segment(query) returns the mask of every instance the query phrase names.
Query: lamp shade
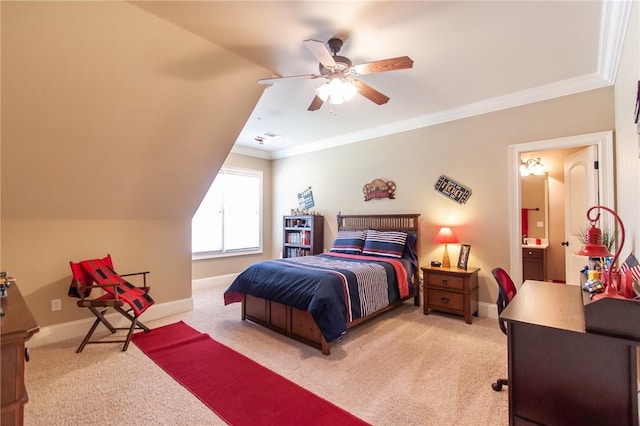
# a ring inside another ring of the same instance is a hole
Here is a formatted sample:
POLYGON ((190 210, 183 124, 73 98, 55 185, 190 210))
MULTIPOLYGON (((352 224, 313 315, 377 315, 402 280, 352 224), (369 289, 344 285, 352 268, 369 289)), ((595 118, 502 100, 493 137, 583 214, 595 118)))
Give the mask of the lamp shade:
POLYGON ((452 243, 458 243, 459 241, 452 231, 450 227, 441 227, 434 239, 434 243, 442 243, 447 244, 452 243))
POLYGON ((586 234, 585 243, 576 254, 581 256, 598 257, 613 257, 614 255, 610 253, 608 249, 604 246, 603 241, 602 233, 601 229, 592 224, 590 228, 588 229, 586 234))

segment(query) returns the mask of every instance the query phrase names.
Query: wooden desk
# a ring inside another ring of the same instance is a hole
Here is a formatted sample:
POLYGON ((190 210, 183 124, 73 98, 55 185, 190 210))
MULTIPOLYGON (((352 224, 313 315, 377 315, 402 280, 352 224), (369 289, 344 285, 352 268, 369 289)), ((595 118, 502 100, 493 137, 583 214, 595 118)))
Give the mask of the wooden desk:
POLYGON ((25 355, 25 343, 38 331, 39 327, 27 306, 15 282, 8 290, 6 297, 0 298, 0 302, 4 313, 0 320, 1 388, 1 413, 0 424, 6 426, 23 424, 23 411, 24 405, 28 400, 24 379, 25 355))
POLYGON ((508 337, 508 367, 509 413, 511 425, 533 424, 556 425, 639 425, 638 398, 638 371, 640 367, 637 348, 640 344, 639 340, 620 338, 586 332, 583 300, 581 287, 576 286, 534 281, 526 281, 500 317, 507 321, 508 337))

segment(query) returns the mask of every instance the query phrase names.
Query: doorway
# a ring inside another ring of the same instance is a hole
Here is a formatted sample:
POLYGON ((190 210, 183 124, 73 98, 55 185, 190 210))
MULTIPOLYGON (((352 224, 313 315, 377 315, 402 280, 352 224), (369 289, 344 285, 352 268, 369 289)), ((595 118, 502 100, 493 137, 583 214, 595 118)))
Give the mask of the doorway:
MULTIPOLYGON (((522 250, 521 246, 522 238, 522 222, 521 207, 522 209, 519 168, 521 155, 532 151, 547 151, 562 149, 593 146, 597 154, 599 166, 598 182, 599 198, 599 204, 614 208, 613 169, 613 133, 609 131, 561 138, 537 141, 509 146, 509 202, 510 210, 509 215, 510 237, 510 272, 518 288, 522 283, 522 250)), ((577 273, 575 278, 566 277, 567 283, 577 283, 577 273)), ((575 251, 576 247, 568 247, 566 256, 570 255, 569 249, 575 251)), ((549 242, 553 244, 560 244, 560 242, 549 242)))

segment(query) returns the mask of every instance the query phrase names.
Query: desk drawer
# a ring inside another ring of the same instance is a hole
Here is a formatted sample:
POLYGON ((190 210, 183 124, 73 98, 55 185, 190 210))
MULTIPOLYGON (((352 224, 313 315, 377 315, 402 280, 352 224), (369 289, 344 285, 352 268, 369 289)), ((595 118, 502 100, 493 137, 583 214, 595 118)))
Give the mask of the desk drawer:
POLYGON ((436 309, 441 308, 445 309, 452 310, 462 311, 464 307, 464 294, 462 293, 450 292, 433 289, 428 289, 428 295, 429 307, 436 309))
POLYGON ((443 274, 438 274, 428 273, 428 286, 435 286, 445 288, 450 288, 454 289, 463 290, 464 288, 464 278, 456 276, 443 274))

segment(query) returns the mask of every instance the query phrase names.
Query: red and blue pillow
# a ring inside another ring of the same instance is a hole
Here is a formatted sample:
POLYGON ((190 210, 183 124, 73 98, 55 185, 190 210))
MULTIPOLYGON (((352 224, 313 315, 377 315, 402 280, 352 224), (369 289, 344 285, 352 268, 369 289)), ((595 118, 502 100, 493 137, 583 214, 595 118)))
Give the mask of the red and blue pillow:
POLYGON ((346 231, 339 231, 329 251, 332 252, 361 255, 365 243, 366 231, 346 231))
POLYGON ((385 256, 395 258, 402 258, 407 240, 407 233, 399 231, 389 231, 367 230, 365 242, 362 251, 363 254, 368 255, 385 256))

